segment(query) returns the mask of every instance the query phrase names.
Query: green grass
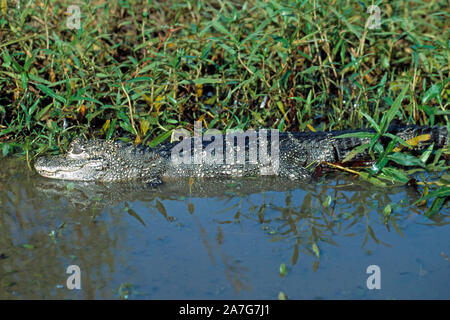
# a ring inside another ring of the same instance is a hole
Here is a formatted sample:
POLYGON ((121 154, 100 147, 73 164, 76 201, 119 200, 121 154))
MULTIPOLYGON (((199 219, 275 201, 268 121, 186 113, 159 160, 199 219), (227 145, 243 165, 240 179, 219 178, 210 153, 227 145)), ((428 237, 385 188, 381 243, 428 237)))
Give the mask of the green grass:
POLYGON ((0 19, 0 102, 1 122, 0 135, 4 154, 23 152, 27 149, 40 150, 45 146, 63 146, 75 136, 81 135, 114 138, 127 136, 130 140, 149 141, 177 127, 192 128, 194 120, 202 120, 205 127, 219 129, 269 127, 287 131, 308 130, 308 125, 324 130, 366 126, 362 111, 378 122, 404 87, 408 87, 403 105, 395 117, 405 123, 448 125, 449 65, 449 16, 443 1, 399 1, 379 4, 381 11, 381 29, 367 29, 369 1, 246 1, 213 1, 101 1, 81 2, 81 29, 69 30, 66 25, 69 15, 65 13, 72 1, 23 1, 21 10, 16 9, 16 1, 9 0, 0 19), (266 96, 266 103, 260 108, 266 96))
POLYGON ((450 15, 445 1, 311 1, 305 0, 191 1, 143 1, 131 0, 109 1, 80 1, 81 29, 71 31, 67 26, 67 9, 75 1, 37 0, 22 0, 20 11, 15 0, 0 0, 0 148, 3 155, 25 155, 28 159, 45 152, 59 153, 76 136, 121 139, 155 145, 169 138, 172 130, 181 127, 193 130, 193 121, 202 121, 205 128, 277 128, 283 131, 334 130, 380 124, 384 114, 390 113, 390 121, 432 125, 439 124, 450 128, 449 113, 450 15), (381 12, 380 29, 369 29, 368 6, 379 5, 381 12), (394 107, 394 101, 402 94, 401 105, 394 107))

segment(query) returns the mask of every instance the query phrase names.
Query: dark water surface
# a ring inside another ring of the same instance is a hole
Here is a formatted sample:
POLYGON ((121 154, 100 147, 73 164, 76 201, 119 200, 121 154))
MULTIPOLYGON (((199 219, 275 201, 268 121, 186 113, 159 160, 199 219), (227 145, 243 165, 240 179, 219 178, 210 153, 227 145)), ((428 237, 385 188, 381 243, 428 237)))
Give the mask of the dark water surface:
POLYGON ((379 189, 341 176, 320 182, 309 182, 294 186, 276 179, 221 181, 168 182, 161 188, 153 191, 140 184, 103 184, 73 183, 44 179, 29 170, 24 162, 3 159, 0 171, 0 299, 32 298, 61 299, 125 298, 138 299, 277 299, 280 291, 292 299, 450 299, 450 209, 444 209, 432 220, 423 217, 425 209, 410 205, 420 196, 406 187, 379 189), (81 290, 68 290, 66 268, 71 265, 79 266, 81 273, 81 290), (366 283, 371 274, 365 273, 369 265, 379 265, 381 276, 381 289, 369 290, 366 283), (282 277, 279 269, 284 263, 287 273, 282 277))

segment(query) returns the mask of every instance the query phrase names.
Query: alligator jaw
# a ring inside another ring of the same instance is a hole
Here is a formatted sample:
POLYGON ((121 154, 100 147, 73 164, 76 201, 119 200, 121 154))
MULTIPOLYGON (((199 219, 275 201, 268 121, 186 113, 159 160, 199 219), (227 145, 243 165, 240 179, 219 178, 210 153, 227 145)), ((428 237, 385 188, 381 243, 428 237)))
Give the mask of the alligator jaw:
POLYGON ((34 165, 37 172, 41 175, 47 178, 80 181, 90 181, 99 179, 102 167, 102 162, 98 160, 84 161, 71 160, 60 156, 44 157, 38 158, 34 165))

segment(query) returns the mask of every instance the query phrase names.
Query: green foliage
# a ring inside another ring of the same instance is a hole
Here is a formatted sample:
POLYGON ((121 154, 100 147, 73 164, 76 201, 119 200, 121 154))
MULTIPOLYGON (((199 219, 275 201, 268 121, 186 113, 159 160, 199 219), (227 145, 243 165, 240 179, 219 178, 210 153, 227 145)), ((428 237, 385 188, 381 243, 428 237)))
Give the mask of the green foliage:
POLYGON ((25 154, 25 137, 32 139, 31 151, 62 148, 75 136, 118 138, 156 144, 168 137, 164 134, 178 127, 192 129, 193 121, 202 120, 207 127, 219 129, 269 127, 285 130, 306 130, 309 125, 321 130, 361 127, 367 123, 378 130, 370 146, 370 151, 393 119, 421 124, 447 124, 448 116, 448 34, 442 33, 448 15, 444 2, 419 2, 401 1, 379 4, 382 14, 381 29, 368 29, 366 23, 369 17, 366 2, 284 1, 249 0, 243 3, 234 1, 138 1, 102 2, 95 5, 81 4, 81 29, 68 29, 66 11, 71 1, 46 0, 33 2, 20 10, 9 2, 0 19, 0 133, 3 154, 25 154), (139 124, 145 120, 150 124, 142 131, 139 124))

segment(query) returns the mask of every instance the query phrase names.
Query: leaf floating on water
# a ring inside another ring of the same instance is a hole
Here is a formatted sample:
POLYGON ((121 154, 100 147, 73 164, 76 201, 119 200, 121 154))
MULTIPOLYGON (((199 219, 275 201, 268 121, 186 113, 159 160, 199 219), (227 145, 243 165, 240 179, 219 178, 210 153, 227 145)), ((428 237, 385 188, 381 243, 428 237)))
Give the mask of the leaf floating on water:
POLYGON ((31 244, 24 244, 23 247, 27 249, 31 249, 30 250, 35 248, 35 246, 31 244))
POLYGON ((392 212, 392 208, 390 204, 388 204, 383 210, 383 214, 385 217, 390 216, 392 212))
POLYGON ((131 293, 132 288, 133 290, 133 285, 129 283, 122 283, 119 288, 118 291, 118 295, 123 299, 128 299, 131 293))
POLYGON ((318 247, 316 243, 313 243, 312 245, 312 249, 315 254, 319 259, 320 257, 320 252, 318 247))
POLYGON ((324 208, 328 208, 330 206, 332 199, 330 195, 328 195, 326 199, 325 199, 323 203, 322 203, 324 208))
POLYGON ((286 300, 288 299, 287 295, 280 291, 278 295, 278 300, 286 300))
POLYGON ((281 277, 285 277, 287 274, 287 269, 285 264, 283 263, 282 263, 279 268, 279 272, 281 277))

